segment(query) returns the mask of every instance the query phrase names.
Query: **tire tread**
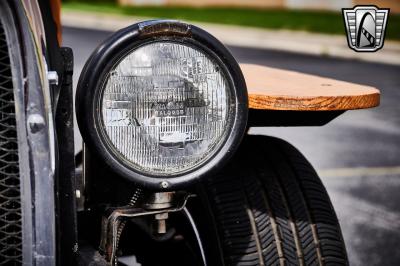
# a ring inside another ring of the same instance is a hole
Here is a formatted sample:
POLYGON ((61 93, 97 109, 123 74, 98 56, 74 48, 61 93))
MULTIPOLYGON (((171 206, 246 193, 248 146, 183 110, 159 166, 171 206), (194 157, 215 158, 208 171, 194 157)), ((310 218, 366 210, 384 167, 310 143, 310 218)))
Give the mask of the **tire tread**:
POLYGON ((348 265, 347 255, 338 220, 326 190, 314 169, 299 151, 285 141, 271 137, 247 136, 236 156, 224 171, 216 176, 205 180, 204 186, 217 230, 221 245, 221 250, 225 265, 348 265), (261 150, 254 159, 254 148, 261 150))

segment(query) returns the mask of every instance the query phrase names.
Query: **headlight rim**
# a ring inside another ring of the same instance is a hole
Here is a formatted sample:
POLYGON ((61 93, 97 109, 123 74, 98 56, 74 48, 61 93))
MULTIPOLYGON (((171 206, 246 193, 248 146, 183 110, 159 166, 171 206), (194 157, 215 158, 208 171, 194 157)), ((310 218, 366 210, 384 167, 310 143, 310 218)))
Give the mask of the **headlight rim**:
POLYGON ((90 148, 94 149, 101 159, 117 174, 144 187, 152 189, 173 190, 181 187, 192 181, 196 180, 218 168, 229 158, 240 143, 246 129, 248 108, 247 104, 247 91, 244 79, 239 66, 227 49, 215 38, 203 30, 194 26, 179 22, 163 21, 149 21, 130 26, 117 32, 97 48, 86 64, 79 80, 76 98, 76 109, 78 124, 85 142, 90 148), (100 128, 99 120, 102 115, 95 115, 102 112, 96 102, 104 87, 109 71, 129 53, 141 46, 151 42, 159 42, 160 40, 186 44, 193 46, 203 51, 218 62, 224 69, 225 74, 230 84, 233 98, 229 101, 232 105, 232 99, 236 105, 235 114, 229 116, 233 119, 230 131, 225 134, 225 138, 216 151, 206 160, 192 169, 183 173, 165 176, 144 174, 139 172, 123 163, 112 153, 102 137, 104 130, 100 128), (167 26, 170 31, 163 31, 151 34, 143 29, 143 25, 157 25, 156 30, 167 26), (179 30, 188 28, 183 35, 182 31, 174 32, 173 25, 179 30))

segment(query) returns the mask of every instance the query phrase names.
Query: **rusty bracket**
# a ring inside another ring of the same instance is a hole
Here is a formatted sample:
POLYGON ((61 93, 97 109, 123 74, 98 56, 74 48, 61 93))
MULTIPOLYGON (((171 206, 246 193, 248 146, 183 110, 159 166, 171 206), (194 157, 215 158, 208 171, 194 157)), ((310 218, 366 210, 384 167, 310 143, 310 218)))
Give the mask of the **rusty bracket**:
POLYGON ((116 254, 118 242, 117 238, 119 226, 123 218, 135 218, 145 216, 155 215, 165 213, 177 212, 183 210, 189 198, 195 196, 191 194, 182 193, 178 193, 174 201, 175 205, 168 208, 152 210, 141 208, 136 207, 128 206, 109 208, 105 211, 105 214, 102 219, 102 225, 101 240, 99 249, 100 253, 104 256, 107 262, 111 265, 116 265, 116 254))

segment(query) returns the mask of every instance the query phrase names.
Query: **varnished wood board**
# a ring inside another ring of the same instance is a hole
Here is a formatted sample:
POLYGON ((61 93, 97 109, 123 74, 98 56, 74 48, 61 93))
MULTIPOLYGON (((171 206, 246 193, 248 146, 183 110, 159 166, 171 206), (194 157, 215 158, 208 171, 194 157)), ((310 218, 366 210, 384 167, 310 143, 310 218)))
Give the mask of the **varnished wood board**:
POLYGON ((297 72, 278 69, 256 65, 242 64, 241 67, 246 81, 249 97, 249 108, 255 109, 276 110, 307 111, 323 111, 344 110, 361 109, 374 107, 379 105, 380 98, 380 94, 379 90, 373 87, 346 82, 297 72))

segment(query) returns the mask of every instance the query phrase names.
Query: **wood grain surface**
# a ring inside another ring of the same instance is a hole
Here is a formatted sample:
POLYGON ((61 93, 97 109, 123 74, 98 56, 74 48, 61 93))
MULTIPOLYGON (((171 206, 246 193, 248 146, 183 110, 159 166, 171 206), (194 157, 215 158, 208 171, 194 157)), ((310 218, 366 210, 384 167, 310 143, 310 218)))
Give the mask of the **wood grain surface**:
POLYGON ((241 68, 243 72, 246 82, 249 96, 249 108, 254 109, 277 110, 308 111, 321 111, 344 110, 361 109, 374 107, 379 105, 380 99, 380 93, 378 89, 368 86, 351 83, 297 72, 277 69, 257 65, 241 64, 241 68))

